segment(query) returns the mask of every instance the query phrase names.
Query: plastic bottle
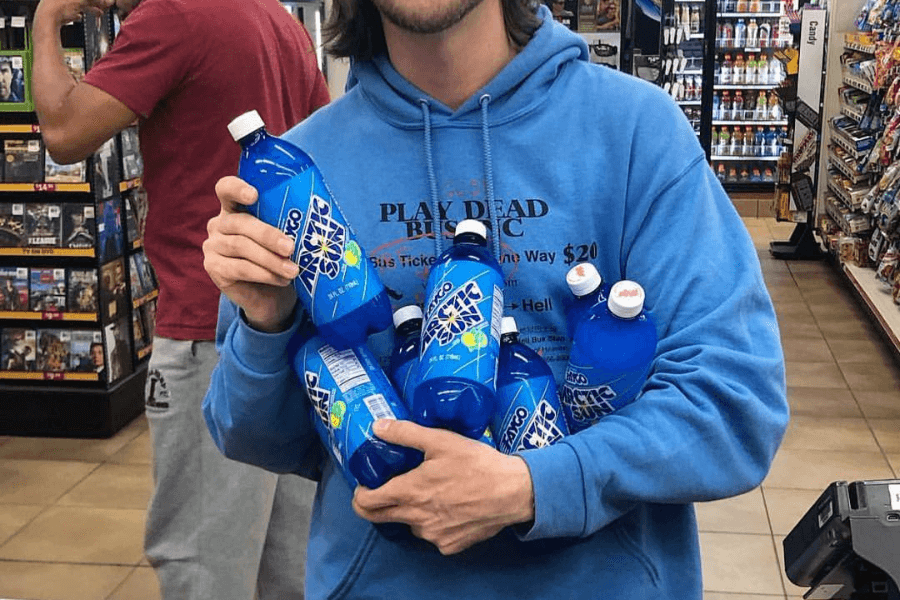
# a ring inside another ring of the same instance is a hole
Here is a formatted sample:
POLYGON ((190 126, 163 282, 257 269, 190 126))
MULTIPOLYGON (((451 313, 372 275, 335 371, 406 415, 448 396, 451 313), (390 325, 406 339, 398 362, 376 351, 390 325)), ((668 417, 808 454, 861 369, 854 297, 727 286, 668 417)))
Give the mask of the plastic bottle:
POLYGON ((501 341, 498 365, 497 406, 491 421, 491 431, 498 450, 505 454, 546 447, 558 441, 569 433, 559 400, 557 386, 551 369, 539 354, 518 340, 518 330, 514 317, 502 317, 501 341))
POLYGON ((732 133, 730 147, 726 154, 732 156, 740 156, 743 146, 743 133, 740 126, 735 126, 732 133))
POLYGON ((722 108, 721 103, 721 95, 716 91, 713 95, 712 104, 712 120, 718 120, 722 119, 721 112, 722 108))
POLYGON ((235 118, 227 128, 242 147, 238 175, 259 191, 259 201, 248 208, 249 212, 263 221, 278 228, 296 241, 291 259, 299 265, 301 271, 293 283, 299 299, 309 313, 321 336, 333 346, 343 348, 361 345, 369 334, 386 329, 391 323, 390 301, 385 288, 347 223, 318 169, 307 154, 295 146, 267 133, 262 119, 255 110, 235 118))
POLYGON ((719 143, 718 150, 715 154, 718 156, 725 156, 729 154, 730 150, 730 141, 731 135, 730 130, 727 126, 723 126, 720 130, 719 137, 719 143))
POLYGON ((781 64, 779 60, 774 58, 769 61, 769 67, 768 74, 767 83, 771 85, 778 85, 781 81, 781 64))
POLYGON ((650 314, 643 310, 645 290, 635 282, 623 280, 612 286, 609 301, 594 308, 579 321, 571 350, 561 395, 561 400, 570 432, 576 433, 597 422, 600 418, 620 409, 636 399, 648 376, 656 351, 657 337, 655 325, 650 314))
POLYGON ((761 85, 765 85, 768 80, 768 75, 769 65, 767 56, 763 52, 757 62, 757 74, 756 83, 761 85))
POLYGON ((394 332, 394 344, 388 374, 395 388, 404 402, 409 406, 415 388, 421 344, 421 334, 423 315, 421 308, 416 305, 408 305, 397 309, 393 314, 394 332))
POLYGON ((765 146, 766 142, 764 130, 762 126, 757 126, 755 134, 755 150, 754 154, 758 156, 765 156, 765 146))
POLYGON ((319 335, 310 338, 300 349, 293 359, 294 368, 313 406, 314 413, 325 427, 317 429, 321 438, 326 429, 329 435, 321 441, 337 456, 342 467, 360 484, 373 489, 382 485, 392 477, 412 469, 422 461, 422 453, 417 450, 384 442, 373 435, 372 424, 379 419, 410 420, 410 414, 366 345, 340 351, 326 343, 319 335))
POLYGON ((741 90, 737 90, 735 93, 733 103, 733 109, 732 111, 734 120, 744 120, 745 116, 744 109, 744 99, 743 94, 741 90))
POLYGON ((701 32, 701 14, 699 6, 692 6, 690 10, 690 29, 692 34, 696 34, 701 32))
POLYGON ((732 84, 733 80, 733 67, 731 58, 731 54, 725 54, 724 59, 722 63, 721 70, 721 81, 723 85, 728 85, 732 84))
POLYGON ((743 156, 755 156, 755 136, 751 126, 747 126, 745 129, 743 141, 742 152, 743 156))
POLYGON ((716 174, 717 178, 720 182, 724 183, 726 179, 726 171, 724 163, 720 163, 717 165, 716 174))
POLYGON ((418 383, 410 406, 415 420, 422 425, 445 428, 478 440, 487 427, 495 405, 496 375, 503 301, 503 276, 500 266, 487 247, 485 226, 477 220, 463 220, 456 228, 453 244, 442 253, 431 267, 427 282, 418 383))
POLYGON ((594 265, 586 262, 574 265, 566 274, 566 282, 573 296, 573 300, 565 310, 568 336, 573 337, 575 326, 582 316, 590 310, 594 305, 606 302, 608 297, 610 286, 604 282, 602 277, 594 265))
POLYGON ((759 48, 758 44, 759 40, 758 35, 758 26, 757 22, 755 18, 751 18, 747 26, 747 39, 746 43, 748 47, 755 48, 759 48))
POLYGON ((724 42, 723 47, 734 47, 734 27, 730 21, 726 21, 723 26, 723 30, 724 42))
POLYGON ((780 152, 778 145, 777 134, 774 127, 766 127, 765 135, 766 153, 767 156, 779 156, 780 152))
POLYGON ((723 120, 731 120, 733 117, 733 104, 730 92, 729 90, 724 90, 722 93, 722 97, 720 113, 720 118, 723 120))
POLYGON ((758 47, 763 48, 769 47, 770 43, 770 38, 771 26, 768 22, 764 22, 759 25, 758 32, 758 47))
POLYGON ((745 77, 746 75, 746 66, 743 53, 738 53, 733 68, 733 83, 736 85, 742 85, 746 83, 745 77))
POLYGON ((734 31, 734 46, 737 48, 743 48, 746 44, 746 26, 743 18, 739 18, 735 26, 734 31))
POLYGON ((782 119, 784 115, 780 99, 776 93, 773 91, 769 93, 769 118, 772 120, 778 121, 782 119))
POLYGON ((758 63, 755 55, 751 53, 748 53, 745 70, 745 83, 748 85, 752 85, 756 84, 757 78, 758 63))

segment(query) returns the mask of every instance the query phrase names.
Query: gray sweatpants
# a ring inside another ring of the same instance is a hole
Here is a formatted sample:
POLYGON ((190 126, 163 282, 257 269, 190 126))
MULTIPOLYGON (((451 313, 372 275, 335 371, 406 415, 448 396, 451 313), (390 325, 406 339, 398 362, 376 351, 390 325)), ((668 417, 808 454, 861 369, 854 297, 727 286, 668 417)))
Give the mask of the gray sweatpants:
POLYGON ((183 341, 155 337, 146 389, 146 411, 152 440, 154 489, 148 512, 145 537, 145 554, 157 573, 163 600, 253 600, 255 592, 260 600, 302 599, 310 513, 316 484, 293 475, 281 476, 225 458, 213 443, 202 415, 202 403, 217 356, 213 342, 183 341))

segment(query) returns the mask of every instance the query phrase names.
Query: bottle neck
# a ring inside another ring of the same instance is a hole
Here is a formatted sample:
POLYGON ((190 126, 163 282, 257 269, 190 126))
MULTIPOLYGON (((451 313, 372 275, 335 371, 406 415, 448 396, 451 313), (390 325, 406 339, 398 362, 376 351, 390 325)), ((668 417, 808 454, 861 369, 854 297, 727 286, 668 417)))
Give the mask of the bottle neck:
POLYGON ((508 332, 510 333, 505 333, 501 335, 501 344, 509 344, 517 342, 519 336, 517 332, 508 332))
POLYGON ((245 149, 253 147, 269 136, 265 128, 260 128, 240 139, 239 144, 240 142, 241 147, 245 149))
POLYGON ((469 233, 462 233, 454 236, 453 241, 453 245, 466 244, 472 244, 486 247, 488 241, 478 233, 469 233))
POLYGON ((422 326, 422 319, 414 318, 416 319, 411 319, 402 323, 396 330, 398 337, 407 337, 411 335, 420 333, 422 326))
POLYGON ((600 295, 602 288, 602 283, 586 293, 581 295, 577 295, 576 298, 580 300, 585 299, 594 298, 600 295))

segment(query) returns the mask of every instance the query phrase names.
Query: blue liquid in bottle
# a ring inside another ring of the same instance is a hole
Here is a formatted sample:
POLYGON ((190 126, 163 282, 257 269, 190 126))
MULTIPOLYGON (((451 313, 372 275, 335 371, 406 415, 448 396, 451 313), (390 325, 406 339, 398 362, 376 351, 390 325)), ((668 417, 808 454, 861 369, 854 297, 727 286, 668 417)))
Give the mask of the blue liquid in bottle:
POLYGON ((386 290, 326 185, 321 173, 308 155, 292 144, 267 133, 262 120, 256 111, 250 111, 229 123, 229 131, 242 148, 238 175, 259 191, 259 201, 249 207, 249 212, 261 220, 276 227, 296 241, 291 258, 301 268, 294 287, 302 304, 310 314, 319 334, 335 348, 350 348, 362 345, 370 334, 386 329, 391 323, 390 301, 386 290))
POLYGON ((644 292, 640 285, 630 281, 621 281, 612 286, 609 299, 606 303, 596 305, 577 323, 564 383, 560 397, 570 432, 575 433, 588 427, 607 415, 634 401, 640 392, 647 378, 655 355, 657 340, 656 329, 651 315, 643 310, 644 292))
POLYGON ((557 386, 551 369, 539 354, 518 340, 518 330, 514 318, 505 316, 502 320, 501 344, 498 363, 497 406, 492 419, 491 428, 497 449, 506 454, 545 447, 557 442, 569 433, 559 400, 557 386))
POLYGON ((417 380, 423 316, 421 308, 414 305, 409 305, 397 309, 394 313, 393 318, 395 330, 394 345, 390 361, 389 372, 392 383, 403 401, 409 406, 411 402, 417 380))
POLYGON ((582 316, 597 304, 606 303, 609 292, 609 287, 603 280, 596 268, 591 263, 578 263, 567 272, 566 281, 574 297, 566 310, 567 332, 570 338, 574 336, 575 326, 582 316))
MULTIPOLYGON (((374 435, 372 425, 378 418, 409 420, 409 414, 369 349, 364 345, 352 349, 338 350, 329 345, 319 336, 314 336, 304 344, 294 358, 294 368, 312 404, 316 416, 325 428, 317 428, 321 438, 326 430, 330 435, 322 439, 323 444, 340 458, 336 462, 360 484, 373 489, 382 485, 392 477, 410 470, 422 462, 423 456, 420 451, 385 442, 374 435)), ((355 483, 348 479, 351 486, 355 483)))
POLYGON ((431 268, 426 287, 426 300, 418 381, 410 407, 415 421, 425 426, 445 428, 474 439, 480 439, 488 426, 495 403, 496 374, 503 300, 503 277, 501 268, 486 245, 487 232, 483 224, 474 220, 463 220, 457 227, 452 246, 445 250, 431 268))

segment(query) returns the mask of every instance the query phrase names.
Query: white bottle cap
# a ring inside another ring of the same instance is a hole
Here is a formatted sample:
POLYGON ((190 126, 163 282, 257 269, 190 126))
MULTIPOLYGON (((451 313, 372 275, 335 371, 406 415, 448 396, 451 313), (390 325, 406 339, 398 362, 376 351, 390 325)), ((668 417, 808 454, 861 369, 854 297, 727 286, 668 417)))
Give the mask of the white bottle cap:
POLYGON ((473 219, 467 219, 458 223, 454 233, 454 237, 466 233, 474 233, 487 240, 487 230, 484 224, 480 221, 473 219))
POLYGON ((397 309, 393 314, 393 324, 396 329, 406 322, 415 319, 423 319, 423 310, 417 305, 408 305, 397 309))
POLYGON ((254 109, 233 119, 227 126, 230 133, 235 141, 239 141, 248 135, 266 126, 258 112, 254 109))
POLYGON ((627 280, 622 280, 613 285, 610 292, 610 296, 608 300, 608 309, 616 316, 622 318, 633 318, 639 315, 643 309, 645 297, 645 293, 642 287, 635 282, 627 280))
POLYGON ((570 269, 566 275, 566 281, 572 293, 576 296, 581 297, 597 289, 602 283, 602 277, 594 266, 590 263, 585 262, 577 264, 570 269))
POLYGON ((501 335, 511 333, 518 333, 518 329, 517 324, 514 317, 508 317, 506 316, 501 318, 501 335))

